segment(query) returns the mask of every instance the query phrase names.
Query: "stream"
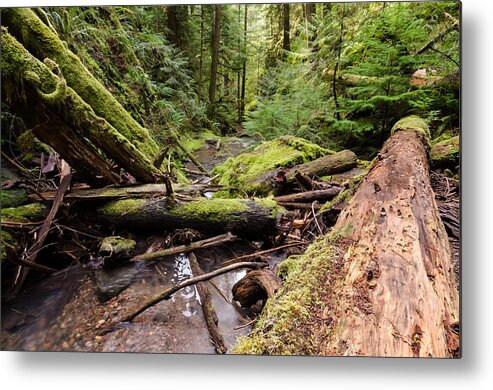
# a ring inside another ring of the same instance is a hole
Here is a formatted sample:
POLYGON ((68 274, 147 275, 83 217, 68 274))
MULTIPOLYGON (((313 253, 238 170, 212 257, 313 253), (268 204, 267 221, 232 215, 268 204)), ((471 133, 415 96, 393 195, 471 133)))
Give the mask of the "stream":
MULTIPOLYGON (((193 276, 188 256, 183 253, 159 261, 128 263, 115 268, 92 270, 79 265, 75 265, 36 282, 31 282, 12 300, 2 304, 2 350, 52 351, 146 352, 153 353, 216 353, 211 341, 196 286, 184 288, 173 295, 171 299, 163 301, 142 313, 132 323, 117 323, 120 318, 139 307, 146 300, 170 286, 193 276), (106 332, 102 332, 108 324, 119 324, 106 332)), ((246 274, 245 269, 215 277, 206 283, 212 293, 213 304, 219 319, 219 328, 229 349, 235 344, 238 337, 249 332, 254 315, 232 301, 232 286, 246 274)), ((206 249, 195 252, 203 272, 207 273, 222 266, 224 261, 235 257, 254 252, 257 248, 254 243, 241 240, 225 246, 206 249)), ((195 154, 208 171, 228 157, 254 145, 255 141, 250 139, 232 138, 218 149, 210 142, 195 154)), ((267 257, 272 268, 285 258, 285 254, 273 252, 267 257)))

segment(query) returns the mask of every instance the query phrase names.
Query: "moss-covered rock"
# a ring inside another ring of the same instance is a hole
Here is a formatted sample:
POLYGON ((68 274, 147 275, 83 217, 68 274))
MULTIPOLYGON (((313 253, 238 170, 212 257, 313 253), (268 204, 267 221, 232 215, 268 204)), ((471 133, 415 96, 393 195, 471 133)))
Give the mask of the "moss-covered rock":
POLYGON ((431 137, 429 128, 425 121, 421 118, 417 116, 412 115, 404 118, 398 121, 393 127, 391 131, 391 135, 398 131, 406 130, 410 130, 415 131, 425 136, 426 140, 429 142, 431 137))
POLYGON ((300 138, 289 136, 285 136, 278 139, 261 144, 251 152, 241 154, 236 157, 231 157, 212 171, 212 175, 220 174, 220 179, 219 184, 232 189, 236 189, 241 193, 245 193, 249 195, 265 195, 269 192, 271 188, 270 184, 256 181, 257 178, 279 167, 290 167, 317 159, 333 152, 300 138))
POLYGON ((1 220, 8 222, 26 222, 35 221, 39 220, 45 216, 48 210, 46 206, 40 203, 32 203, 13 208, 1 208, 1 220))
POLYGON ((105 259, 115 259, 130 258, 134 249, 136 245, 136 241, 129 239, 124 238, 120 236, 110 236, 105 238, 100 242, 99 253, 100 255, 105 257, 105 259))
POLYGON ((6 190, 0 190, 0 204, 1 208, 10 208, 19 206, 23 204, 27 203, 27 195, 25 189, 10 189, 6 190))
POLYGON ((454 137, 450 138, 432 145, 430 152, 430 164, 432 168, 447 168, 455 171, 455 167, 459 164, 460 147, 459 136, 454 137))

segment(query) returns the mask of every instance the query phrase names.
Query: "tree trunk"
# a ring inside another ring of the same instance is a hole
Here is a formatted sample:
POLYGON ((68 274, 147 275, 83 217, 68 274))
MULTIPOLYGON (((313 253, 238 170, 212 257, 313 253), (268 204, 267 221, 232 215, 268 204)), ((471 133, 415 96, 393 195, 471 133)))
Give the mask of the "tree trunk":
POLYGON ((431 186, 427 159, 426 142, 418 124, 403 119, 394 126, 394 134, 384 145, 377 160, 351 201, 340 216, 333 230, 343 232, 353 244, 344 257, 345 261, 340 282, 335 285, 329 294, 334 321, 325 349, 326 354, 381 356, 450 357, 459 344, 450 326, 458 320, 458 299, 451 262, 451 254, 446 232, 439 214, 431 186))
POLYGON ((209 117, 212 118, 214 113, 214 109, 216 88, 217 76, 218 64, 219 50, 221 30, 221 5, 215 5, 215 14, 214 29, 212 43, 212 48, 211 55, 212 59, 211 66, 211 72, 209 88, 209 117))
POLYGON ((183 50, 185 49, 186 29, 184 21, 187 16, 187 11, 186 6, 181 6, 171 5, 166 7, 167 23, 167 37, 170 42, 175 45, 178 49, 183 50))
POLYGON ((138 180, 144 182, 152 182, 158 180, 159 172, 147 158, 126 138, 104 119, 98 116, 93 110, 72 88, 68 87, 63 74, 55 75, 56 67, 51 60, 41 62, 33 56, 9 33, 2 31, 2 88, 4 99, 22 111, 29 112, 29 107, 38 116, 44 117, 37 132, 45 142, 54 148, 63 158, 89 176, 88 169, 83 168, 84 164, 88 164, 97 170, 93 173, 113 182, 117 181, 107 163, 100 157, 95 157, 99 154, 92 146, 99 148, 109 157, 130 173, 138 180), (63 122, 65 125, 49 133, 46 124, 63 122), (68 134, 59 134, 68 127, 72 129, 68 134), (15 87, 20 84, 24 86, 24 92, 15 87), (50 112, 56 113, 52 118, 48 116, 50 112), (68 139, 78 132, 72 141, 68 139), (94 161, 85 160, 95 156, 94 161), (42 113, 41 108, 47 108, 46 112, 42 113), (55 66, 52 71, 47 65, 55 66), (88 139, 92 145, 87 146, 88 142, 84 138, 88 139), (63 140, 69 140, 64 145, 63 140), (78 156, 84 159, 79 160, 78 156))
POLYGON ((286 52, 290 51, 290 11, 290 5, 289 3, 285 3, 284 5, 283 3, 283 48, 284 52, 283 56, 286 56, 286 52))
POLYGON ((180 228, 191 228, 213 234, 230 231, 241 236, 257 236, 261 234, 268 235, 277 231, 277 224, 283 213, 283 209, 272 200, 215 199, 201 198, 188 203, 179 204, 167 198, 152 198, 148 199, 128 199, 109 202, 98 210, 99 217, 114 224, 132 229, 162 230, 180 228))
POLYGON ((159 151, 158 146, 147 130, 135 121, 131 116, 102 84, 91 74, 76 55, 68 49, 62 40, 47 26, 41 20, 30 8, 3 8, 2 13, 2 25, 7 26, 10 33, 16 37, 34 56, 41 60, 48 58, 55 62, 65 77, 68 86, 86 102, 91 106, 97 116, 103 118, 118 132, 134 144, 136 149, 152 160, 159 151))
POLYGON ((240 123, 244 120, 245 101, 246 79, 246 71, 247 57, 248 59, 247 52, 247 21, 248 23, 247 14, 247 6, 245 3, 244 10, 244 32, 243 47, 244 55, 242 71, 241 95, 240 102, 240 112, 239 121, 240 123))

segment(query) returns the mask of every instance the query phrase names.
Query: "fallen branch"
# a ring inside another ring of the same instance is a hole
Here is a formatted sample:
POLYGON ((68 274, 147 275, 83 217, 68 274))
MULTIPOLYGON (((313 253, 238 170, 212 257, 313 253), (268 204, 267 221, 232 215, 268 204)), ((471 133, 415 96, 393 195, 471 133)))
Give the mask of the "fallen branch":
POLYGON ((304 242, 293 242, 284 245, 257 252, 251 254, 240 256, 230 260, 223 262, 223 264, 230 264, 235 262, 239 260, 242 260, 259 256, 265 254, 273 252, 279 250, 294 246, 305 245, 307 244, 304 242))
MULTIPOLYGON (((57 191, 56 195, 49 213, 40 229, 37 239, 31 248, 23 255, 22 260, 30 264, 35 263, 39 252, 43 247, 46 238, 49 232, 55 216, 59 208, 63 201, 65 193, 69 189, 72 178, 68 164, 62 164, 62 170, 61 174, 60 185, 57 191)), ((23 268, 19 274, 15 282, 15 293, 19 291, 26 278, 30 268, 23 268)))
POLYGON ((273 198, 278 202, 312 202, 316 200, 321 201, 330 200, 341 192, 341 187, 334 187, 329 189, 321 190, 317 190, 298 193, 287 195, 280 196, 273 198))
POLYGON ((268 266, 264 263, 254 262, 242 262, 233 264, 208 273, 197 276, 183 281, 165 290, 161 293, 156 295, 135 311, 123 318, 120 322, 129 322, 143 312, 164 300, 170 299, 173 294, 182 289, 200 282, 206 281, 220 275, 239 269, 244 268, 258 269, 268 266))
POLYGON ((128 261, 156 260, 168 256, 181 253, 188 253, 196 250, 208 248, 233 241, 238 240, 237 236, 230 233, 227 233, 222 235, 217 236, 199 241, 192 242, 188 244, 178 246, 158 251, 151 253, 146 253, 133 257, 128 261))
MULTIPOLYGON (((213 306, 211 292, 205 283, 201 282, 196 285, 196 286, 200 299, 202 308, 212 342, 215 347, 217 353, 224 354, 227 352, 227 346, 221 333, 218 326, 218 319, 217 314, 213 306)), ((189 258, 191 269, 194 275, 198 276, 204 274, 193 252, 189 254, 189 258)))

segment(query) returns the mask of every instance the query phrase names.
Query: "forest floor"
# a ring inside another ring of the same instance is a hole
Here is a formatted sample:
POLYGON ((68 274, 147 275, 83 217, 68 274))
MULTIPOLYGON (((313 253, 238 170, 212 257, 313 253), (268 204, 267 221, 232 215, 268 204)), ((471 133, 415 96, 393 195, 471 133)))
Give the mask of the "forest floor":
MULTIPOLYGON (((192 276, 189 260, 186 255, 177 255, 157 262, 145 263, 134 263, 107 272, 102 279, 100 272, 73 266, 52 276, 27 286, 16 298, 2 306, 2 348, 8 350, 128 352, 171 353, 215 353, 201 307, 200 300, 195 286, 188 287, 174 294, 172 299, 163 301, 140 315, 131 323, 124 323, 112 328, 123 316, 135 310, 146 300, 168 287, 192 276), (129 285, 124 291, 106 301, 101 301, 100 283, 106 284, 105 288, 123 283, 129 285)), ((238 336, 247 334, 251 328, 255 313, 240 308, 232 299, 231 287, 245 275, 245 271, 236 271, 215 278, 207 284, 212 294, 214 307, 219 317, 219 327, 229 350, 235 343, 238 336)), ((229 157, 254 147, 258 142, 249 138, 222 139, 220 148, 216 142, 206 142, 202 148, 195 155, 208 171, 229 157)), ((219 268, 225 260, 257 251, 259 243, 241 240, 225 246, 196 251, 196 255, 204 272, 219 268)), ((432 183, 439 206, 445 204, 458 206, 451 212, 458 213, 459 188, 441 173, 433 172, 432 183)), ((455 271, 458 287, 460 270, 458 238, 449 233, 455 271)), ((290 254, 289 250, 270 253, 267 257, 271 269, 290 254)), ((160 240, 156 235, 148 240, 160 240)), ((192 163, 187 163, 187 167, 193 169, 192 163)), ((192 175, 191 179, 201 180, 192 175)))

